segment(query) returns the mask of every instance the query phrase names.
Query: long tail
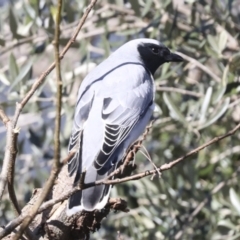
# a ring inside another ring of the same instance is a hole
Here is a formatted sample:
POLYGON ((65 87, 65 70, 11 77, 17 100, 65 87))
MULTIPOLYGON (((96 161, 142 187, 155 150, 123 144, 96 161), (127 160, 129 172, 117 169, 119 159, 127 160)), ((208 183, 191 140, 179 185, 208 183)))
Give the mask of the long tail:
MULTIPOLYGON (((96 209, 102 209, 107 204, 110 192, 112 186, 110 185, 100 185, 78 191, 71 196, 68 203, 67 213, 68 217, 78 212, 83 210, 88 211, 92 211, 96 209)), ((105 178, 116 168, 114 167, 110 170, 104 174, 100 175, 97 171, 94 166, 92 166, 87 170, 84 183, 88 183, 93 182, 104 179, 105 178)))

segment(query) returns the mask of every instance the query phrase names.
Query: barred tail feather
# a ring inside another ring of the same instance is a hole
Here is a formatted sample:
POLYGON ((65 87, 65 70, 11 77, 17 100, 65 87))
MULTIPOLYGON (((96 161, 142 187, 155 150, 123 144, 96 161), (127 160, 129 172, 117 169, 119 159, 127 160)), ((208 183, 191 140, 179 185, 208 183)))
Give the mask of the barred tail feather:
MULTIPOLYGON (((96 209, 100 210, 101 209, 107 204, 110 193, 111 187, 113 186, 109 185, 100 185, 92 187, 79 191, 78 191, 72 195, 69 199, 68 204, 67 211, 66 211, 68 216, 71 216, 83 210, 88 211, 93 211, 96 209)), ((104 179, 115 169, 115 167, 106 173, 101 175, 97 173, 97 170, 93 167, 95 166, 91 166, 86 172, 85 183, 95 182, 96 181, 104 179)))

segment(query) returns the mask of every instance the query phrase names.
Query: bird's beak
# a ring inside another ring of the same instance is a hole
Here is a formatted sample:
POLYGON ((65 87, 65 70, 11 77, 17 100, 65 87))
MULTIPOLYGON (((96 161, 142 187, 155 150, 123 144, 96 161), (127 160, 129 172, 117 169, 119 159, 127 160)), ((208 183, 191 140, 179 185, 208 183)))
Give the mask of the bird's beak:
POLYGON ((180 62, 185 60, 180 56, 176 54, 172 53, 171 53, 167 56, 166 60, 169 62, 180 62))

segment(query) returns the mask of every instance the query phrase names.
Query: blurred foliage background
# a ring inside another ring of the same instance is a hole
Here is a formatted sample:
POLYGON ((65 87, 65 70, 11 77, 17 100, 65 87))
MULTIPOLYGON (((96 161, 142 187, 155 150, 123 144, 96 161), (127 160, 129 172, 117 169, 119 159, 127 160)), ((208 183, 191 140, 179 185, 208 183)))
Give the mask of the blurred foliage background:
MULTIPOLYGON (((97 3, 73 46, 61 63, 64 85, 61 140, 63 158, 67 153, 68 140, 71 130, 74 109, 78 87, 86 74, 114 50, 129 40, 142 37, 158 39, 172 50, 184 53, 185 62, 178 64, 166 64, 155 73, 156 85, 157 119, 144 144, 148 150, 154 163, 159 166, 177 158, 218 135, 226 133, 240 123, 240 81, 239 77, 240 55, 239 49, 240 15, 240 0, 234 0, 104 0, 97 3)), ((154 179, 146 178, 113 187, 112 196, 126 199, 131 210, 129 213, 111 213, 103 223, 102 228, 92 235, 92 239, 211 239, 215 240, 226 239, 240 239, 240 132, 211 146, 154 179)), ((16 103, 22 98, 35 80, 54 59, 54 52, 52 43, 54 31, 54 17, 56 13, 56 1, 52 0, 0 0, 0 104, 11 117, 16 103)), ((20 118, 19 152, 16 163, 15 184, 18 199, 22 207, 29 200, 32 190, 43 185, 48 176, 53 156, 53 125, 55 114, 55 73, 47 77, 45 82, 26 106, 20 118)), ((68 0, 63 4, 60 45, 64 46, 69 39, 83 12, 89 1, 68 0)), ((0 224, 2 225, 14 218, 15 214, 6 193, 0 211, 0 224)), ((138 171, 153 169, 152 164, 139 152, 137 156, 138 171)), ((0 121, 0 163, 2 163, 5 145, 5 128, 0 121)))

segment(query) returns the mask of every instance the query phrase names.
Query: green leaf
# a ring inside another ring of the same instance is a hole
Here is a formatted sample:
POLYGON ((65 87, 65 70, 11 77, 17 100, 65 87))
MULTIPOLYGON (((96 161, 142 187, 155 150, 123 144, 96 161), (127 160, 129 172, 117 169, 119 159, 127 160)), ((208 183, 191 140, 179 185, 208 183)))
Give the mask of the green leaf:
POLYGON ((11 52, 9 59, 9 68, 10 78, 11 82, 13 82, 17 76, 19 72, 19 71, 16 61, 15 57, 11 52))
POLYGON ((200 123, 201 123, 205 122, 206 116, 207 111, 210 104, 211 99, 212 95, 212 87, 209 87, 207 90, 206 94, 203 101, 200 112, 200 123))
POLYGON ((226 99, 220 107, 221 107, 220 112, 218 108, 214 112, 213 114, 212 112, 210 119, 205 122, 204 124, 199 127, 198 126, 198 130, 200 130, 207 127, 211 125, 219 119, 228 109, 230 101, 230 98, 226 98, 226 99))
POLYGON ((170 71, 166 72, 165 71, 166 71, 170 68, 170 64, 169 63, 165 63, 167 64, 164 64, 165 68, 164 71, 165 74, 163 75, 161 75, 160 80, 167 79, 175 74, 176 74, 177 70, 182 66, 182 63, 177 64, 177 65, 172 68, 171 69, 170 71))
POLYGON ((140 6, 138 0, 129 0, 129 1, 131 4, 132 8, 135 12, 137 16, 141 16, 140 6))
POLYGON ((166 76, 168 69, 169 71, 170 65, 170 64, 163 64, 161 71, 161 77, 162 79, 165 78, 165 74, 166 76))
MULTIPOLYGON (((35 20, 36 16, 36 12, 34 8, 29 4, 25 3, 23 6, 28 16, 31 20, 35 20)), ((35 4, 38 5, 38 3, 35 4)))
POLYGON ((239 240, 240 238, 240 233, 236 234, 234 234, 234 236, 228 238, 228 240, 239 240))
POLYGON ((29 35, 30 33, 31 28, 33 24, 32 20, 31 22, 30 22, 26 25, 22 25, 20 24, 18 28, 17 33, 18 35, 25 36, 25 37, 29 35))
POLYGON ((5 46, 5 40, 1 38, 0 39, 0 46, 5 46))
POLYGON ((148 229, 152 229, 156 226, 155 225, 152 220, 146 217, 147 216, 140 215, 142 216, 136 215, 135 216, 136 220, 141 223, 148 229))
POLYGON ((234 54, 229 64, 229 71, 232 73, 234 73, 240 69, 240 52, 239 52, 235 54, 234 54))
POLYGON ((56 25, 56 18, 58 10, 57 6, 51 5, 50 10, 52 17, 52 18, 54 21, 56 25))
POLYGON ((207 39, 210 45, 215 52, 219 54, 219 52, 218 43, 216 38, 210 35, 209 36, 208 34, 207 39))
POLYGON ((145 6, 142 12, 141 16, 144 17, 149 11, 152 5, 153 1, 154 0, 148 0, 147 2, 146 0, 145 6))
POLYGON ((222 52, 225 48, 227 43, 228 37, 228 36, 225 30, 224 30, 220 33, 218 47, 219 45, 219 51, 222 52))
POLYGON ((218 226, 222 226, 227 228, 235 230, 236 228, 236 226, 228 220, 221 220, 218 222, 218 226))
POLYGON ((30 59, 21 69, 17 77, 16 77, 9 90, 10 93, 16 86, 19 83, 24 81, 24 79, 30 71, 33 65, 34 58, 30 58, 30 59))
POLYGON ((170 114, 172 118, 177 120, 181 122, 185 125, 187 126, 190 123, 187 123, 187 122, 182 114, 178 109, 171 99, 169 95, 165 92, 163 94, 163 99, 168 108, 170 112, 170 114))
POLYGON ((240 199, 239 197, 233 188, 230 188, 229 194, 230 196, 230 200, 232 204, 236 210, 239 214, 240 216, 240 199))
POLYGON ((10 29, 12 33, 14 38, 17 38, 17 33, 18 25, 16 19, 16 18, 11 7, 9 9, 9 21, 10 29))
POLYGON ((222 98, 223 97, 226 90, 227 85, 228 81, 228 78, 227 78, 229 70, 229 65, 227 65, 224 70, 222 80, 221 78, 221 83, 219 88, 216 94, 214 94, 213 99, 213 104, 217 104, 222 98))
MULTIPOLYGON (((109 42, 107 37, 106 34, 103 34, 101 38, 102 40, 103 47, 105 51, 105 56, 107 57, 109 56, 111 52, 109 42)), ((104 26, 105 30, 105 32, 109 32, 108 31, 106 23, 104 26)))
POLYGON ((0 72, 0 81, 4 84, 8 86, 9 84, 10 86, 10 82, 7 78, 5 74, 0 72))

